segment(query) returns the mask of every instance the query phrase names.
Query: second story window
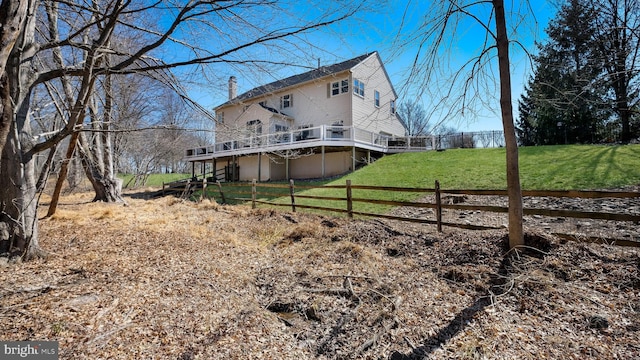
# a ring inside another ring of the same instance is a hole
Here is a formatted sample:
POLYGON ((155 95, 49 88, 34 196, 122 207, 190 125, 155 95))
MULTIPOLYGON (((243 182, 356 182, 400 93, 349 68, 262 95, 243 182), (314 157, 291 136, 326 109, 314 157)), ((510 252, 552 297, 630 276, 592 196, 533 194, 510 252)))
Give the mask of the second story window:
POLYGON ((334 96, 339 95, 340 91, 340 83, 338 82, 333 82, 331 85, 331 96, 334 96))
POLYGON ((348 93, 349 91, 349 80, 347 79, 341 81, 341 93, 348 93))
POLYGON ((217 121, 218 123, 223 124, 224 122, 224 112, 217 112, 217 121))
POLYGON ((347 93, 349 90, 349 82, 348 78, 343 80, 337 81, 330 83, 330 96, 336 96, 340 94, 347 93))
POLYGON ((396 104, 395 100, 391 100, 390 103, 390 110, 391 114, 395 114, 396 112, 396 104))
POLYGON ((380 107, 380 93, 376 90, 374 90, 374 104, 376 107, 380 107))
POLYGON ((288 94, 280 97, 280 109, 288 108, 293 107, 293 96, 292 94, 288 94))
POLYGON ((365 91, 365 86, 363 82, 357 79, 354 79, 354 94, 364 97, 365 91))

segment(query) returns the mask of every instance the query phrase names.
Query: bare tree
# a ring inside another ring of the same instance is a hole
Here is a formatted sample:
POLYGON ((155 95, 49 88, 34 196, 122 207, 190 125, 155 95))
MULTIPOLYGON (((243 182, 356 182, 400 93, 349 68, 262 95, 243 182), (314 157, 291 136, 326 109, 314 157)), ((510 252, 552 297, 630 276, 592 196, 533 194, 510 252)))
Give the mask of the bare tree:
POLYGON ((398 108, 398 113, 404 124, 406 129, 406 136, 424 136, 430 133, 432 126, 430 123, 430 118, 421 103, 417 101, 411 102, 402 102, 398 108))
POLYGON ((640 82, 640 1, 636 0, 604 0, 593 2, 597 12, 596 20, 598 33, 598 40, 605 66, 607 82, 613 90, 615 109, 619 116, 621 124, 621 141, 626 144, 632 139, 633 133, 631 127, 632 116, 640 104, 640 96, 638 96, 638 89, 640 82))
MULTIPOLYGON (((69 160, 77 150, 82 131, 93 130, 90 107, 98 84, 107 77, 138 73, 161 73, 181 67, 227 64, 278 63, 267 50, 271 46, 287 48, 287 39, 346 18, 357 10, 357 4, 350 8, 329 3, 320 8, 321 13, 311 20, 274 16, 284 4, 267 0, 247 1, 169 1, 146 3, 123 0, 68 1, 44 0, 8 1, 2 0, 1 7, 16 7, 10 16, 1 16, 2 57, 9 53, 6 59, 0 57, 2 88, 0 99, 2 104, 1 145, 5 140, 0 167, 0 222, 10 229, 11 238, 3 239, 1 251, 28 258, 38 255, 38 226, 36 214, 38 199, 36 195, 35 158, 37 154, 54 148, 64 140, 68 142, 59 175, 65 178, 69 160), (56 105, 63 109, 63 122, 46 135, 33 134, 30 107, 33 89, 51 85, 62 89, 56 105), (132 46, 113 40, 126 31, 130 37, 140 39, 132 46), (188 39, 189 29, 198 29, 198 34, 188 39), (162 51, 176 55, 162 59, 162 51), (207 38, 217 39, 213 42, 197 42, 207 38), (36 24, 44 26, 36 36, 36 24), (71 85, 72 90, 69 94, 63 89, 71 85), (10 24, 12 31, 4 32, 10 24)), ((54 192, 59 193, 58 184, 54 192)))
POLYGON ((484 93, 493 93, 491 86, 493 73, 486 68, 495 64, 496 53, 499 79, 500 106, 506 146, 506 161, 507 185, 509 201, 509 246, 513 247, 524 244, 522 221, 523 210, 522 205, 522 195, 519 176, 518 151, 512 112, 509 49, 509 42, 504 4, 503 0, 465 1, 459 0, 449 0, 442 2, 436 2, 428 10, 425 23, 403 44, 403 48, 417 44, 418 49, 410 76, 423 88, 432 86, 438 77, 435 71, 439 69, 439 64, 445 63, 442 58, 456 33, 457 27, 465 21, 472 22, 481 29, 483 34, 478 55, 467 61, 463 62, 442 94, 443 102, 451 109, 457 107, 463 112, 473 108, 473 102, 485 104, 480 95, 484 93), (422 49, 428 49, 424 54, 422 49))

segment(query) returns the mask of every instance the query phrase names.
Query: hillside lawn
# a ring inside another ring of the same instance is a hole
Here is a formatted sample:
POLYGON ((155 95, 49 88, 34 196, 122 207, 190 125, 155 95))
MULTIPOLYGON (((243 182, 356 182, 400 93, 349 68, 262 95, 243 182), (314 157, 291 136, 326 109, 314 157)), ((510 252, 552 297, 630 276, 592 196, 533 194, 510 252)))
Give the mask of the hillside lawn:
MULTIPOLYGON (((346 179, 351 179, 353 183, 371 185, 433 188, 435 180, 439 180, 443 188, 454 189, 504 189, 506 185, 505 164, 505 148, 479 148, 477 149, 451 149, 444 151, 434 151, 388 155, 354 172, 330 180, 296 180, 299 184, 310 185, 333 185, 344 184, 346 179)), ((565 190, 610 189, 636 185, 640 184, 640 145, 568 145, 525 147, 519 148, 520 175, 522 188, 528 190, 565 190)), ((189 178, 190 174, 174 173, 172 174, 150 174, 145 187, 160 187, 164 183, 189 178)), ((120 174, 126 185, 133 175, 120 174)))
MULTIPOLYGON (((534 190, 564 190, 616 188, 640 184, 640 145, 613 146, 599 145, 555 146, 525 147, 519 148, 519 159, 521 183, 523 189, 534 190)), ((506 189, 505 156, 505 148, 490 148, 488 149, 452 149, 440 152, 436 151, 400 154, 382 157, 374 166, 364 168, 346 177, 354 183, 364 183, 372 185, 390 185, 412 187, 433 187, 435 180, 440 180, 441 187, 451 189, 506 189)))
MULTIPOLYGON (((345 185, 347 179, 351 180, 353 185, 365 185, 428 188, 433 189, 437 179, 442 189, 506 189, 506 156, 504 148, 454 149, 414 153, 406 153, 384 156, 372 164, 363 167, 354 172, 329 181, 295 181, 301 185, 345 185)), ((611 146, 607 145, 564 145, 558 146, 523 147, 519 149, 520 176, 522 188, 526 190, 583 190, 628 188, 640 184, 640 145, 611 146)), ((426 195, 421 193, 387 192, 383 191, 354 189, 352 197, 400 201, 413 201, 426 195)), ((344 189, 325 189, 299 190, 299 194, 332 197, 345 197, 344 189)), ((301 205, 321 206, 344 209, 344 202, 337 201, 300 199, 295 201, 301 205)), ((392 207, 355 202, 353 210, 372 213, 383 213, 389 211, 392 207)), ((290 199, 286 196, 275 201, 286 204, 290 199)), ((262 200, 272 200, 278 196, 263 196, 262 200)), ((282 195, 283 190, 273 191, 282 195)), ((260 189, 267 192, 271 189, 260 189)))

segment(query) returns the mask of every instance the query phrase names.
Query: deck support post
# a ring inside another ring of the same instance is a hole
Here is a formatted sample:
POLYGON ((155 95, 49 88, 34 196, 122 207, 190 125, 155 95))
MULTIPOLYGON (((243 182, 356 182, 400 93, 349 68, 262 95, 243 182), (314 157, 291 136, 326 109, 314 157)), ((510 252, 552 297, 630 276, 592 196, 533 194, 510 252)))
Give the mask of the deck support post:
POLYGON ((321 146, 321 162, 322 160, 321 169, 321 176, 323 180, 325 177, 326 168, 325 163, 325 145, 321 146))
POLYGON ((261 165, 262 154, 260 151, 258 154, 258 177, 257 181, 260 182, 261 182, 261 173, 262 163, 261 165))
POLYGON ((236 171, 237 165, 236 160, 237 162, 237 157, 238 156, 234 155, 232 161, 232 172, 231 170, 232 176, 232 182, 236 182, 237 176, 236 171))
POLYGON ((354 145, 352 148, 352 171, 353 173, 356 169, 356 148, 354 145))

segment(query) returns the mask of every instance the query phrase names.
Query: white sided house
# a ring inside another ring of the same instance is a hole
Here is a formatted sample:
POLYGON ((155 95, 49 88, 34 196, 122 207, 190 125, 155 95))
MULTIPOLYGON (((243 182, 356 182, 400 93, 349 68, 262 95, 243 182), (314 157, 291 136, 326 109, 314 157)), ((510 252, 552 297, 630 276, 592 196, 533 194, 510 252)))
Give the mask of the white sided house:
POLYGON ((405 127, 396 113, 397 95, 377 51, 333 65, 326 66, 255 88, 237 96, 237 85, 235 77, 229 78, 229 100, 215 108, 216 114, 215 144, 186 150, 186 160, 192 163, 193 177, 199 169, 201 175, 208 174, 218 180, 256 180, 261 181, 291 179, 322 178, 346 173, 386 153, 410 150, 424 150, 431 147, 430 140, 405 137, 405 127))

